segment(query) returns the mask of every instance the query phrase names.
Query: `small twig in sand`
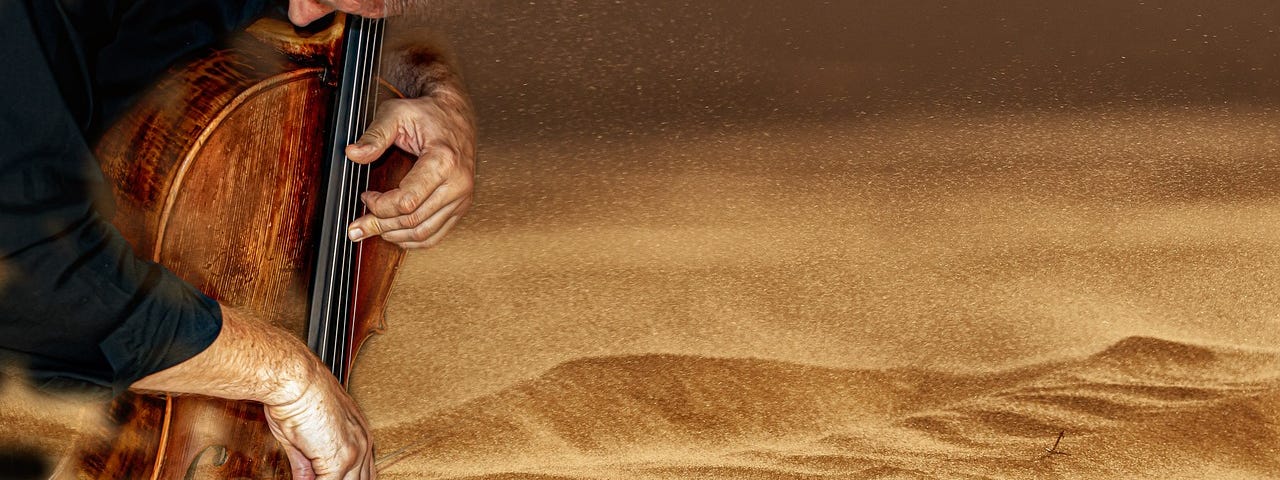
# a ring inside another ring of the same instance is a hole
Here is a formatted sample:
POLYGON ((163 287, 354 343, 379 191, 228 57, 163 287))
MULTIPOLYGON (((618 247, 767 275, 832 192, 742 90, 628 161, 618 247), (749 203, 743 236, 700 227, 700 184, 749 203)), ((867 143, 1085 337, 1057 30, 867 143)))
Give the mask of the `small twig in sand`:
POLYGON ((376 469, 381 470, 387 468, 405 458, 409 454, 421 449, 438 440, 439 437, 432 435, 384 455, 380 458, 376 458, 374 465, 376 469))
POLYGON ((1057 450, 1061 441, 1065 435, 1065 431, 1060 431, 1059 434, 1052 447, 1044 449, 1046 452, 1044 457, 1048 457, 1054 455, 1070 455, 1070 453, 1057 450))

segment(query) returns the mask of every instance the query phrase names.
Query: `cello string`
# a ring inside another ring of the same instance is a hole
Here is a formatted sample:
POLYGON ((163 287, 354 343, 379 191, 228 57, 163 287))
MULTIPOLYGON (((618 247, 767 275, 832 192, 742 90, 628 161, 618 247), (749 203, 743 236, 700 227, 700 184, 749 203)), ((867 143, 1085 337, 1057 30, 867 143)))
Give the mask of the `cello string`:
MULTIPOLYGON (((353 308, 351 301, 351 281, 353 265, 358 259, 351 256, 355 244, 348 242, 344 244, 348 262, 345 266, 342 291, 344 303, 338 326, 341 332, 337 339, 339 343, 337 354, 339 359, 335 368, 340 381, 345 383, 346 365, 349 348, 350 326, 352 320, 353 308)), ((352 123, 352 142, 356 141, 366 126, 364 121, 365 101, 365 76, 364 67, 365 47, 367 39, 367 20, 360 16, 357 21, 359 26, 354 78, 355 86, 352 91, 355 96, 352 103, 354 109, 352 123)), ((347 200, 349 211, 348 222, 353 221, 359 215, 355 212, 358 207, 358 179, 362 165, 353 163, 353 179, 349 187, 347 200)))
MULTIPOLYGON (((364 52, 366 59, 364 74, 362 78, 365 84, 363 101, 365 104, 361 111, 362 119, 361 124, 367 128, 376 112, 377 98, 377 83, 382 35, 382 31, 385 21, 381 19, 367 19, 368 26, 367 33, 367 46, 364 52)), ((355 246, 355 271, 352 279, 354 286, 351 291, 353 308, 352 328, 355 328, 355 310, 358 306, 359 285, 361 278, 361 260, 365 242, 361 242, 355 246)), ((369 180, 373 164, 360 165, 358 171, 355 205, 363 214, 369 210, 359 200, 359 194, 369 189, 369 180)), ((356 344, 352 340, 346 349, 348 361, 344 366, 354 360, 356 344)))
MULTIPOLYGON (((369 58, 367 99, 372 104, 364 110, 365 114, 371 116, 375 114, 377 102, 377 82, 383 36, 383 28, 386 20, 377 19, 372 21, 372 31, 370 35, 370 48, 368 54, 369 58)), ((352 304, 359 306, 359 298, 362 264, 359 259, 363 257, 364 242, 360 242, 356 247, 356 255, 355 272, 353 279, 355 285, 352 291, 352 304)), ((369 183, 372 165, 361 165, 359 183, 362 191, 369 189, 369 183)), ((348 347, 353 350, 358 346, 353 344, 348 347)), ((361 209, 367 214, 367 207, 361 209)), ((349 353, 354 358, 354 350, 349 353)))
MULTIPOLYGON (((346 317, 343 307, 344 299, 340 287, 341 280, 345 275, 345 267, 349 263, 347 257, 345 228, 348 223, 348 194, 350 178, 350 161, 343 155, 340 161, 341 165, 340 183, 338 191, 338 198, 332 200, 338 203, 335 215, 333 242, 329 247, 333 253, 330 271, 330 277, 326 279, 328 291, 326 297, 325 328, 326 334, 323 359, 331 371, 337 376, 338 347, 341 335, 338 329, 341 323, 338 319, 346 317)), ((334 112, 347 117, 346 131, 342 132, 344 145, 351 143, 354 126, 351 123, 351 112, 334 112)), ((358 22, 351 22, 348 33, 357 35, 358 41, 359 29, 358 22)), ((353 72, 344 69, 342 73, 344 83, 353 78, 353 72)), ((358 49, 349 49, 343 55, 358 54, 358 49)))
MULTIPOLYGON (((372 41, 371 36, 372 19, 363 19, 360 69, 360 94, 359 125, 362 132, 366 131, 370 121, 371 104, 370 95, 370 68, 372 61, 369 50, 372 41)), ((342 364, 345 379, 348 373, 348 367, 353 358, 354 340, 356 316, 355 289, 358 284, 359 265, 363 242, 349 245, 353 249, 352 274, 347 277, 348 287, 349 317, 345 323, 348 331, 344 338, 343 352, 344 360, 342 364)), ((356 165, 356 176, 353 182, 353 195, 352 199, 353 217, 357 218, 365 213, 366 209, 358 196, 367 189, 364 180, 366 173, 370 167, 366 164, 356 165)))
MULTIPOLYGON (((344 340, 346 336, 346 324, 350 315, 350 309, 348 298, 350 258, 351 252, 350 241, 342 241, 340 245, 342 261, 337 279, 336 292, 338 304, 334 320, 333 357, 330 369, 341 383, 344 379, 341 366, 344 359, 344 340)), ((354 17, 353 22, 354 48, 345 54, 354 55, 355 61, 351 64, 355 66, 345 77, 352 82, 350 111, 344 112, 348 117, 348 126, 345 144, 349 145, 354 142, 359 129, 360 93, 360 81, 361 73, 359 68, 364 29, 364 20, 359 17, 354 17)), ((343 185, 340 199, 344 211, 340 224, 349 225, 352 219, 351 190, 355 179, 349 179, 343 185)), ((354 169, 358 167, 348 157, 344 162, 344 169, 354 169)))
MULTIPOLYGON (((345 382, 347 365, 349 361, 352 347, 351 336, 354 329, 354 308, 352 284, 354 275, 353 270, 358 267, 357 245, 352 242, 343 242, 345 262, 341 279, 343 287, 340 291, 343 299, 342 310, 344 314, 338 323, 339 335, 334 336, 337 344, 335 352, 337 358, 334 369, 340 380, 345 382)), ((367 129, 369 106, 369 78, 370 56, 368 50, 370 46, 370 20, 362 17, 357 17, 358 30, 353 95, 353 116, 351 126, 351 144, 367 129)), ((354 221, 363 210, 359 197, 362 190, 363 177, 368 166, 347 162, 352 165, 353 177, 346 191, 346 200, 348 208, 346 222, 354 221)))
MULTIPOLYGON (((365 57, 361 63, 364 67, 361 79, 364 83, 360 123, 366 130, 376 113, 377 106, 379 69, 385 19, 366 19, 366 47, 363 51, 365 57)), ((362 262, 365 242, 355 244, 354 273, 350 278, 354 285, 350 290, 352 308, 351 327, 355 333, 359 301, 362 262)), ((357 189, 353 200, 355 208, 359 210, 361 215, 368 213, 368 209, 359 199, 360 194, 369 189, 371 172, 373 167, 372 163, 357 166, 357 189)), ((348 344, 344 349, 346 358, 343 364, 344 370, 344 379, 350 373, 346 370, 354 359, 357 346, 352 336, 347 336, 348 344)))
MULTIPOLYGON (((326 335, 324 346, 324 354, 321 358, 333 373, 337 376, 337 345, 341 334, 335 331, 340 321, 335 321, 335 316, 346 316, 343 311, 344 298, 340 287, 348 263, 347 238, 346 233, 348 221, 348 191, 351 180, 351 163, 344 154, 341 163, 342 172, 339 176, 338 198, 333 198, 329 201, 338 202, 337 221, 334 221, 334 230, 333 243, 330 247, 334 253, 328 281, 329 292, 325 303, 324 328, 326 335)), ((344 115, 347 119, 347 131, 343 133, 343 145, 349 145, 354 127, 351 123, 352 111, 339 111, 338 115, 344 115)), ((348 35, 356 35, 358 41, 358 21, 348 31, 348 35)), ((352 72, 343 72, 344 81, 352 77, 352 72)), ((352 51, 346 51, 343 55, 351 55, 352 51)))
MULTIPOLYGON (((341 159, 339 168, 343 170, 338 177, 339 183, 338 198, 329 198, 329 201, 337 201, 337 219, 333 226, 333 241, 328 245, 330 253, 329 278, 325 278, 324 314, 321 318, 321 329, 322 335, 320 345, 320 359, 333 371, 333 316, 335 297, 338 288, 335 284, 340 275, 337 267, 345 262, 339 254, 342 250, 342 244, 346 227, 341 221, 344 217, 343 208, 346 203, 342 200, 346 194, 347 174, 346 159, 341 159)), ((348 132, 341 132, 347 137, 352 136, 348 126, 348 132)), ((343 111, 335 111, 334 115, 344 115, 343 111)), ((330 163, 330 169, 337 165, 330 163)), ((348 73, 343 72, 343 77, 348 73)), ((342 92, 339 87, 338 93, 342 92)))

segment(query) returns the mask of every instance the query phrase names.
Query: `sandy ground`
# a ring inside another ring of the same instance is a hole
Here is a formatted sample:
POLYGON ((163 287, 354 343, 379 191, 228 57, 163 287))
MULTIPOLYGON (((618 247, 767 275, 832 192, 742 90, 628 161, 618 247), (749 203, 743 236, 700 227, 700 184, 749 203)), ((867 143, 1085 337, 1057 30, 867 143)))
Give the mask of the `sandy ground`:
MULTIPOLYGON (((411 255, 393 297, 389 333, 370 342, 357 367, 352 390, 367 411, 386 461, 383 478, 1272 478, 1280 474, 1280 355, 1275 300, 1280 203, 1266 192, 1279 168, 1267 163, 1280 144, 1275 113, 1221 111, 1205 113, 1144 111, 1100 114, 1022 114, 985 117, 864 119, 845 123, 702 132, 679 139, 634 139, 622 148, 600 141, 494 144, 486 147, 479 204, 445 246, 411 255), (1062 431, 1062 455, 1046 454, 1062 431)), ((9 388, 3 414, 9 442, 53 450, 79 427, 44 399, 9 388)))
MULTIPOLYGON (((643 5, 543 1, 478 7, 443 15, 475 91, 483 133, 476 206, 443 246, 410 255, 393 296, 387 335, 372 339, 358 361, 351 388, 373 423, 386 478, 515 479, 1280 478, 1280 233, 1280 109, 1273 6, 1186 1, 1167 9, 1135 0, 1040 6, 998 0, 957 15, 943 2, 916 0, 895 8, 860 2, 716 5, 661 1, 643 5)), ((76 408, 24 393, 11 383, 0 395, 1 442, 52 451, 78 427, 58 415, 76 408)))
POLYGON ((904 118, 715 133, 634 143, 622 154, 607 146, 489 149, 480 206, 447 246, 412 256, 391 312, 392 333, 370 345, 361 369, 397 372, 395 378, 357 377, 353 389, 368 406, 386 452, 410 445, 413 454, 384 470, 389 477, 566 478, 1121 478, 1266 478, 1280 475, 1280 370, 1275 300, 1278 203, 1265 192, 1277 168, 1266 164, 1279 144, 1273 114, 1144 112, 1089 115, 1029 114, 983 118, 904 118), (1044 456, 1060 431, 1066 455, 1044 456))

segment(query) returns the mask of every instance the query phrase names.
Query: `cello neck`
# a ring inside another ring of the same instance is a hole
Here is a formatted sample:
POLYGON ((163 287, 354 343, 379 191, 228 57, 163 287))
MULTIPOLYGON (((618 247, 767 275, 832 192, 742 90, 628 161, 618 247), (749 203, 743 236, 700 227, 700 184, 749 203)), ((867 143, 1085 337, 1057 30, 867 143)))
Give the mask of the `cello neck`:
POLYGON ((353 163, 345 156, 345 147, 355 142, 368 126, 375 108, 379 65, 383 36, 384 20, 346 15, 341 59, 336 66, 337 89, 332 112, 332 124, 325 162, 325 185, 323 189, 321 230, 318 235, 317 254, 311 289, 307 342, 309 346, 330 369, 344 385, 355 348, 353 342, 357 284, 360 280, 359 261, 362 245, 348 241, 345 227, 365 212, 358 195, 368 189, 370 166, 353 163))

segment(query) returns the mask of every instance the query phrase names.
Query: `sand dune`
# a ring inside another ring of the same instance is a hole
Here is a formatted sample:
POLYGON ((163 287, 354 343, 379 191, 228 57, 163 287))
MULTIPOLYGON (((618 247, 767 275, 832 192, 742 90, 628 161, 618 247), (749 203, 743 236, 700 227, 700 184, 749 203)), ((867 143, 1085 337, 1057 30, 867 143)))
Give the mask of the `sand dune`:
POLYGON ((610 478, 1102 478, 1158 477, 1267 478, 1280 472, 1274 449, 1280 434, 1280 353, 1204 346, 1133 336, 1089 357, 979 375, 967 375, 911 369, 873 370, 821 368, 773 361, 666 355, 621 356, 571 361, 516 386, 416 421, 378 431, 386 452, 407 446, 408 450, 383 472, 389 478, 461 478, 477 479, 610 478), (1059 432, 1066 432, 1059 448, 1070 455, 1046 455, 1059 432))
MULTIPOLYGON (((384 478, 586 479, 1033 478, 1272 478, 1280 475, 1276 352, 1213 345, 1271 345, 1276 338, 1280 204, 1266 194, 1278 146, 1275 113, 1237 115, 1225 110, 1196 115, 1131 112, 1112 125, 1073 115, 852 122, 834 129, 746 130, 679 140, 651 139, 621 151, 600 143, 489 146, 480 204, 444 246, 410 256, 392 301, 387 335, 374 338, 359 361, 351 389, 371 419, 383 455, 409 447, 386 468, 384 478), (1193 186, 1248 180, 1245 191, 1214 187, 1194 196, 1179 196, 1193 186), (1066 455, 1044 455, 1060 431, 1066 455), (775 160, 790 150, 811 153, 783 164, 775 160)), ((76 425, 48 410, 49 401, 7 391, 0 397, 0 442, 51 451, 76 425)))
MULTIPOLYGON (((1280 352, 1218 345, 1271 346, 1280 342, 1280 234, 1280 79, 1274 27, 1280 3, 1181 1, 1175 7, 1137 0, 1040 3, 1004 0, 958 9, 953 1, 904 2, 511 2, 478 7, 462 18, 444 19, 477 101, 482 135, 476 206, 441 247, 409 256, 390 304, 388 335, 373 338, 358 362, 351 389, 368 414, 387 462, 382 478, 515 480, 620 479, 1280 478, 1280 352), (1045 454, 1062 431, 1062 455, 1045 454)), ((43 398, 0 391, 0 444, 49 450, 78 427, 43 398)))

